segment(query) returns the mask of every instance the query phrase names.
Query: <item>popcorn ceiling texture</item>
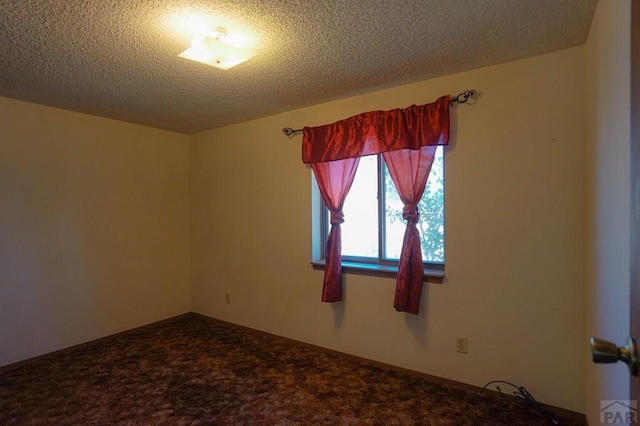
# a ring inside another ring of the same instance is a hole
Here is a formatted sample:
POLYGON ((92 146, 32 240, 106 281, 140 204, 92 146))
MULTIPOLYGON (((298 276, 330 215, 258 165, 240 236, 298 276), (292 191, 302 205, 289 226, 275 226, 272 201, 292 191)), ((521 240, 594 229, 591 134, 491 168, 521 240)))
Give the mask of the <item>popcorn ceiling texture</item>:
POLYGON ((0 0, 0 96, 18 99, 189 134, 367 92, 559 50, 585 43, 597 0, 305 0, 0 0), (198 12, 216 26, 224 26, 231 32, 245 32, 257 42, 258 56, 226 72, 175 56, 189 46, 190 35, 176 30, 177 15, 198 12))

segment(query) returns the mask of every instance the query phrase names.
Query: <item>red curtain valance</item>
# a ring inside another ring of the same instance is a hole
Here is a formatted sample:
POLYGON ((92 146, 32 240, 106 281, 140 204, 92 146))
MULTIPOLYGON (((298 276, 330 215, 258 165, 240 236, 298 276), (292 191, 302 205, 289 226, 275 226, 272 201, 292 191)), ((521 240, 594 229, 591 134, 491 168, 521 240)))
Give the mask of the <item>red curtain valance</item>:
POLYGON ((302 156, 305 163, 325 162, 404 149, 416 150, 423 146, 432 145, 447 145, 449 134, 449 116, 450 96, 446 95, 433 103, 388 111, 373 111, 360 114, 331 124, 314 127, 305 127, 303 131, 302 156))

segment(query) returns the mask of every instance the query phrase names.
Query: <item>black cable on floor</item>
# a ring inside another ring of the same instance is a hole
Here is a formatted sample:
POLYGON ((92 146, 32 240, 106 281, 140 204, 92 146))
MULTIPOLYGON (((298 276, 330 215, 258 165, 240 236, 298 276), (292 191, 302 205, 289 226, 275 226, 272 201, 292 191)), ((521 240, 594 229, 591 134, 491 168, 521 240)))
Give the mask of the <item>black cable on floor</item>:
MULTIPOLYGON (((560 423, 554 416, 539 403, 535 399, 523 386, 516 386, 515 384, 505 381, 499 380, 495 380, 486 384, 482 389, 479 394, 479 398, 481 398, 482 394, 486 388, 492 384, 496 383, 500 383, 509 385, 516 389, 513 393, 516 399, 523 401, 524 403, 528 405, 536 411, 543 417, 555 425, 559 425, 560 423)), ((501 394, 502 392, 499 386, 495 386, 501 394)))

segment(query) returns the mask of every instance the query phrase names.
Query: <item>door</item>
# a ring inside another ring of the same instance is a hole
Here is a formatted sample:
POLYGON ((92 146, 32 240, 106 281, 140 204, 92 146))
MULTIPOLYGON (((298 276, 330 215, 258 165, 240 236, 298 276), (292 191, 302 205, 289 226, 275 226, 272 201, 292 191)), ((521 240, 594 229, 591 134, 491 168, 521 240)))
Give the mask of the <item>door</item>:
POLYGON ((601 340, 592 338, 592 352, 594 362, 612 362, 623 361, 630 365, 630 393, 632 401, 640 401, 640 382, 638 375, 640 368, 638 361, 638 351, 635 338, 640 344, 640 181, 640 1, 631 1, 631 92, 630 96, 631 124, 630 159, 630 221, 630 328, 631 336, 626 344, 618 348, 615 344, 601 340))

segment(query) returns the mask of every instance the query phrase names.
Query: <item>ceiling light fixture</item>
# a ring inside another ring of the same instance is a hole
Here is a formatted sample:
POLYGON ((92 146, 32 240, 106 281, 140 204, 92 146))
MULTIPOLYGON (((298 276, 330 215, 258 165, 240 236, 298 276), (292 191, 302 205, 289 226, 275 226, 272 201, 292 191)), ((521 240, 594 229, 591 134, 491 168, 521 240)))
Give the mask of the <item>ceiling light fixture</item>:
POLYGON ((234 42, 232 38, 228 36, 226 29, 219 27, 200 36, 194 37, 191 43, 191 47, 178 55, 180 57, 198 62, 225 70, 227 70, 255 56, 254 52, 234 42))

